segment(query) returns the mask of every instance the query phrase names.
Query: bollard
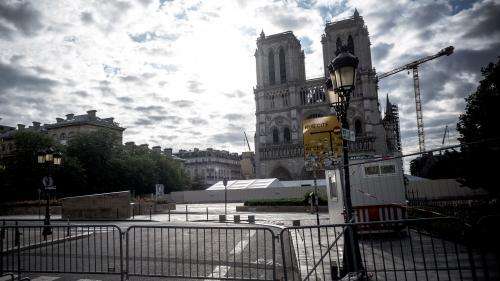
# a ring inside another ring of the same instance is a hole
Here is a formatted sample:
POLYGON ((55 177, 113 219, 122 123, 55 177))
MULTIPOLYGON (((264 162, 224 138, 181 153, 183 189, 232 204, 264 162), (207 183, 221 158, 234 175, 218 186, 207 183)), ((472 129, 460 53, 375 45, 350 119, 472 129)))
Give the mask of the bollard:
POLYGON ((338 272, 339 274, 338 267, 336 261, 332 261, 330 265, 331 271, 331 280, 339 280, 339 276, 338 272))
POLYGON ((248 223, 253 224, 255 223, 255 215, 248 215, 248 223))
POLYGON ((152 218, 152 209, 150 205, 149 212, 149 219, 151 222, 152 218))
POLYGON ((219 222, 225 222, 226 220, 226 215, 219 215, 219 222))
POLYGON ((70 235, 70 226, 69 219, 67 219, 67 226, 66 237, 69 237, 70 235))
POLYGON ((293 220, 292 223, 293 226, 300 226, 300 220, 293 220))
POLYGON ((240 215, 234 215, 234 223, 240 223, 240 215))
POLYGON ((171 219, 171 211, 169 207, 168 214, 168 220, 170 223, 171 219))
POLYGON ((187 205, 185 206, 186 212, 186 223, 188 220, 188 206, 187 205))
POLYGON ((206 209, 206 219, 208 222, 209 219, 208 206, 206 209))

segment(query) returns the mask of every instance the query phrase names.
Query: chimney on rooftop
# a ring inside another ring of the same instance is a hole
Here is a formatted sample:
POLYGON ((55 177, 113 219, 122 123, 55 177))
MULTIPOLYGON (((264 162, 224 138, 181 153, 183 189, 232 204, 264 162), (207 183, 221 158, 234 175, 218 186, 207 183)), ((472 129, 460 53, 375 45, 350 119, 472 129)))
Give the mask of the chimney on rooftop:
POLYGON ((74 118, 74 114, 70 113, 72 114, 67 114, 66 116, 66 120, 72 120, 74 118))
POLYGON ((18 130, 24 130, 25 129, 25 125, 23 124, 17 124, 18 128, 18 130))
POLYGON ((56 122, 59 123, 61 123, 65 120, 62 118, 58 118, 60 117, 56 118, 56 122))
POLYGON ((40 122, 34 121, 32 123, 34 128, 39 128, 41 124, 40 122))
POLYGON ((96 118, 96 112, 98 111, 94 110, 89 110, 88 112, 87 110, 87 115, 92 119, 96 118))
POLYGON ((153 152, 158 153, 162 152, 161 151, 161 146, 153 146, 152 148, 153 152))
POLYGON ((127 142, 124 144, 127 146, 135 146, 135 142, 131 141, 127 142))

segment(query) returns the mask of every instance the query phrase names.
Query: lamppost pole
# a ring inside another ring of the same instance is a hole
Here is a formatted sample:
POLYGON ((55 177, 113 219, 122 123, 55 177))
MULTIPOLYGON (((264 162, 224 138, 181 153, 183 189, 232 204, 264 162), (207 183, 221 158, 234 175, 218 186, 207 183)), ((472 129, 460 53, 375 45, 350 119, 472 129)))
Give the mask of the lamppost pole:
POLYGON ((52 229, 50 225, 50 191, 55 189, 51 175, 51 171, 52 165, 57 166, 61 164, 62 159, 61 154, 56 152, 51 148, 43 151, 38 152, 37 162, 41 165, 47 165, 47 176, 44 176, 42 182, 44 186, 44 190, 46 198, 45 214, 44 221, 44 225, 43 229, 42 234, 45 240, 47 240, 47 236, 52 234, 52 229))
MULTIPOLYGON (((349 130, 348 120, 347 116, 351 94, 355 86, 356 76, 356 72, 358 64, 358 58, 348 52, 344 47, 342 52, 335 57, 328 66, 330 74, 330 78, 326 82, 326 86, 331 107, 335 110, 335 114, 339 117, 343 129, 349 130)), ((363 270, 356 228, 355 226, 350 225, 345 228, 344 235, 344 249, 343 253, 344 273, 354 272, 358 272, 363 270)), ((344 193, 345 223, 354 223, 354 219, 350 188, 349 155, 347 139, 343 137, 343 158, 344 180, 344 193)))

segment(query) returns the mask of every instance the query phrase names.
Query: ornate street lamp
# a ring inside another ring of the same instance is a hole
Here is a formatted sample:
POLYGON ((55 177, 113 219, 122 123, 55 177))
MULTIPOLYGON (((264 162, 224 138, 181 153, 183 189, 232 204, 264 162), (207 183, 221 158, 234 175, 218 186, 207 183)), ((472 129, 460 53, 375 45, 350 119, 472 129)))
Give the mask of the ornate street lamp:
POLYGON ((62 155, 60 152, 56 152, 52 147, 48 149, 39 151, 37 158, 37 162, 41 165, 45 165, 48 171, 48 175, 43 177, 42 182, 44 186, 44 190, 46 197, 46 205, 44 222, 44 226, 42 234, 45 240, 47 239, 47 236, 52 234, 52 229, 50 225, 50 191, 55 189, 51 175, 51 170, 52 166, 59 167, 62 163, 62 155))
MULTIPOLYGON (((358 64, 358 58, 353 55, 343 48, 342 52, 334 58, 328 66, 329 70, 330 78, 327 79, 326 84, 330 106, 334 109, 335 113, 340 120, 343 128, 349 130, 347 115, 351 95, 355 87, 356 76, 356 72, 358 64)), ((362 271, 362 264, 356 229, 355 227, 346 227, 344 234, 344 269, 345 273, 362 271)), ((343 137, 343 156, 344 178, 344 193, 345 223, 354 223, 354 218, 351 198, 350 187, 349 159, 348 150, 348 141, 343 137)))

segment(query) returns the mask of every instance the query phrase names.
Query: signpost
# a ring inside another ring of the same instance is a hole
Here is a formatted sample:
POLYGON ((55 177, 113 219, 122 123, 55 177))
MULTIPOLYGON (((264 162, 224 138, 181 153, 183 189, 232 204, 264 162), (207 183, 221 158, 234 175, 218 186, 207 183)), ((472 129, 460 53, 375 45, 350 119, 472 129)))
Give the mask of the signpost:
POLYGON ((354 131, 342 128, 342 138, 346 140, 354 142, 355 140, 355 133, 354 131))
POLYGON ((225 208, 225 214, 227 217, 227 185, 228 181, 226 177, 223 178, 223 183, 225 190, 224 196, 225 208))

